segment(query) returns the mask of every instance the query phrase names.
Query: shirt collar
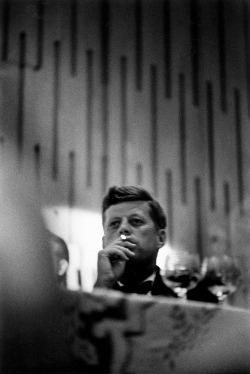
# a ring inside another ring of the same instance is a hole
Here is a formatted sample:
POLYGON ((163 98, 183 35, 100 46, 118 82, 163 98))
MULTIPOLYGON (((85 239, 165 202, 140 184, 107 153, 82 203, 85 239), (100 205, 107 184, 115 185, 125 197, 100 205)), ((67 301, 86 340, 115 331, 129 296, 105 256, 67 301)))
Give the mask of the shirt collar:
MULTIPOLYGON (((137 285, 139 285, 147 281, 152 281, 152 283, 154 282, 156 275, 156 271, 154 271, 151 275, 146 278, 141 282, 137 285)), ((125 286, 119 281, 117 281, 118 285, 121 286, 125 286)))
POLYGON ((154 272, 152 274, 141 282, 138 284, 141 284, 147 281, 152 281, 152 284, 154 282, 156 274, 154 270, 154 272))

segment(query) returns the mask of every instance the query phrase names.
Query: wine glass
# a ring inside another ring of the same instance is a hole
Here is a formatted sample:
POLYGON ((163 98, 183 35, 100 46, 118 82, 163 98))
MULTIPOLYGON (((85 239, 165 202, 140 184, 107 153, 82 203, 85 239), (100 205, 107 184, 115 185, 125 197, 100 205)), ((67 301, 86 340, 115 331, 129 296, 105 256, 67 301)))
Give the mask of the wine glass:
POLYGON ((164 283, 171 289, 175 292, 178 297, 185 299, 187 291, 192 288, 195 287, 199 280, 200 276, 200 262, 198 256, 187 251, 181 250, 177 250, 169 254, 166 258, 164 270, 161 271, 162 278, 164 283))
POLYGON ((201 273, 206 282, 209 291, 213 294, 218 298, 219 302, 223 302, 229 295, 235 292, 238 287, 240 283, 242 278, 242 274, 236 259, 225 254, 220 255, 215 255, 205 258, 202 265, 201 273))

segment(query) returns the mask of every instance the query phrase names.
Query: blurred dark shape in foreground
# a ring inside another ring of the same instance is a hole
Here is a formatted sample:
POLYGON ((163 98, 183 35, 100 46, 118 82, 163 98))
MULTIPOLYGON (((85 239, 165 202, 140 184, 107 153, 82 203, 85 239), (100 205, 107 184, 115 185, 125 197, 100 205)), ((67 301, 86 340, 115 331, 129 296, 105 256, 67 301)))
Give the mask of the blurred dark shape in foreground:
POLYGON ((64 372, 67 368, 67 350, 65 346, 65 326, 63 326, 61 300, 59 291, 56 283, 49 245, 48 235, 40 215, 40 208, 36 203, 36 197, 29 185, 29 178, 20 176, 16 173, 0 169, 0 203, 1 207, 0 214, 0 295, 1 299, 0 306, 0 373, 49 373, 64 372))

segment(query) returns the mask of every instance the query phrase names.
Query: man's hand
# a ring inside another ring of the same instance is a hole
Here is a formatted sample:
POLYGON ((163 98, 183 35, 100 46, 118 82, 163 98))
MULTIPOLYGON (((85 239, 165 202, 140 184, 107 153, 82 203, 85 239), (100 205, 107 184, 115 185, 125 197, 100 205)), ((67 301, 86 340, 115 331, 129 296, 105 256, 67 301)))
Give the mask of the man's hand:
POLYGON ((123 241, 120 237, 117 240, 107 246, 102 250, 98 254, 98 276, 94 287, 112 288, 115 282, 120 279, 125 269, 126 262, 130 260, 134 255, 133 250, 136 245, 128 241, 123 241))

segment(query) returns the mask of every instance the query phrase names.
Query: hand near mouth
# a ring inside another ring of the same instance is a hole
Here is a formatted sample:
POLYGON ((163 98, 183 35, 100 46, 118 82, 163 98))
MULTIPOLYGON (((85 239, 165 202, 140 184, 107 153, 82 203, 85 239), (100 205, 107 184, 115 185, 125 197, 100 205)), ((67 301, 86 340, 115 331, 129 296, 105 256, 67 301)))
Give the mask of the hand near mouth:
POLYGON ((100 287, 111 288, 117 280, 119 280, 123 273, 124 273, 126 262, 131 259, 135 255, 133 251, 137 245, 129 240, 123 233, 120 237, 113 242, 105 246, 98 254, 98 277, 96 282, 95 287, 100 287))

